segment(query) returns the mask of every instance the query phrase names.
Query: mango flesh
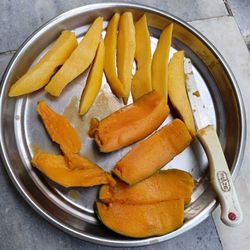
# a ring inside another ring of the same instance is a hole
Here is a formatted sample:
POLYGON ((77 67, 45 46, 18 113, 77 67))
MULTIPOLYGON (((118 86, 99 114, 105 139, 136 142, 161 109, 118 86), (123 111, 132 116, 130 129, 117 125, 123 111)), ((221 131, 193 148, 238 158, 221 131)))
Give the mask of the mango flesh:
POLYGON ((79 137, 77 133, 65 117, 59 114, 54 111, 48 106, 44 100, 43 100, 38 103, 37 107, 37 111, 41 118, 46 129, 52 140, 58 144, 63 152, 66 153, 77 153, 80 151, 81 147, 81 142, 79 137))
POLYGON ((99 198, 102 202, 107 203, 111 203, 116 202, 130 204, 149 204, 162 201, 171 200, 184 199, 184 203, 187 204, 190 202, 191 197, 194 186, 194 181, 191 175, 184 171, 176 169, 170 169, 168 170, 160 171, 148 178, 136 184, 131 186, 117 179, 117 183, 115 186, 103 185, 100 189, 99 194, 99 198))
POLYGON ((95 140, 101 152, 111 152, 117 150, 141 139, 145 137, 151 133, 160 126, 165 119, 169 113, 169 108, 166 104, 162 97, 155 91, 153 91, 140 98, 134 103, 119 110, 113 113, 99 122, 95 122, 95 128, 90 128, 90 131, 94 132, 95 136, 95 140))
POLYGON ((134 101, 145 94, 146 94, 151 91, 152 91, 151 78, 151 48, 150 35, 148 29, 146 16, 144 15, 136 22, 135 27, 135 33, 136 43, 135 58, 137 66, 137 70, 133 78, 132 82, 131 91, 133 98, 134 101))
POLYGON ((173 26, 172 22, 171 24, 166 27, 162 32, 158 41, 156 50, 155 50, 152 61, 152 88, 162 95, 166 102, 168 101, 168 63, 169 53, 171 45, 173 26))
POLYGON ((141 238, 145 237, 162 235, 172 231, 178 228, 183 224, 184 216, 184 203, 182 199, 174 200, 166 201, 150 204, 139 205, 135 205, 123 204, 114 202, 107 205, 98 201, 96 202, 97 212, 99 217, 103 224, 112 230, 120 234, 131 237, 136 238, 141 238))
POLYGON ((115 175, 125 182, 131 185, 143 180, 148 177, 152 175, 181 152, 191 143, 192 139, 190 135, 188 130, 183 122, 179 119, 175 119, 169 124, 165 126, 152 135, 144 141, 140 142, 127 153, 122 159, 117 162, 116 166, 112 170, 115 175))
POLYGON ((106 32, 104 43, 105 43, 105 56, 104 69, 107 80, 108 83, 113 93, 118 97, 122 97, 125 95, 124 88, 123 84, 122 83, 119 79, 116 72, 116 59, 117 41, 118 27, 120 18, 120 14, 119 13, 115 13, 109 22, 106 32))
POLYGON ((80 115, 84 115, 89 109, 94 102, 99 91, 101 87, 104 63, 105 49, 103 40, 102 39, 98 47, 96 56, 92 67, 88 76, 87 81, 81 96, 79 111, 80 115))
POLYGON ((66 30, 67 31, 63 31, 59 37, 48 51, 40 60, 37 64, 33 66, 18 80, 12 85, 8 94, 10 97, 22 95, 30 93, 40 89, 46 85, 59 66, 61 66, 68 58, 71 54, 73 50, 77 47, 77 40, 74 33, 66 30))
POLYGON ((40 151, 33 157, 32 164, 51 180, 65 187, 85 187, 103 184, 115 185, 115 180, 110 175, 106 173, 97 165, 86 158, 79 155, 81 144, 80 138, 74 129, 70 124, 66 118, 55 112, 47 105, 45 101, 40 101, 37 106, 37 110, 40 115, 47 130, 52 140, 60 145, 61 150, 63 151, 64 155, 58 155, 50 154, 40 151))
MULTIPOLYGON (((50 154, 40 151, 33 157, 32 162, 33 166, 40 170, 46 176, 53 181, 65 187, 86 187, 103 184, 114 183, 111 176, 103 171, 103 170, 93 163, 88 166, 83 166, 80 168, 71 169, 68 164, 67 160, 63 155, 59 155, 50 154)), ((86 162, 90 162, 87 159, 86 162)))
POLYGON ((126 104, 130 93, 132 76, 132 69, 134 58, 136 46, 135 35, 135 29, 133 21, 133 16, 131 12, 126 12, 121 15, 119 23, 119 27, 117 47, 117 66, 118 76, 124 87, 125 94, 123 98, 124 103, 126 104))
POLYGON ((68 168, 72 169, 92 169, 97 167, 97 165, 86 158, 79 155, 80 154, 70 153, 66 153, 64 156, 67 162, 68 168))
POLYGON ((189 130, 189 131, 194 138, 196 131, 193 116, 189 101, 187 94, 186 88, 184 68, 184 51, 179 51, 175 53, 170 61, 169 66, 168 84, 169 90, 169 98, 173 106, 176 110, 186 125, 189 130))
POLYGON ((93 60, 95 56, 98 45, 100 41, 103 21, 103 17, 98 17, 93 23, 86 34, 81 41, 77 47, 70 56, 60 69, 49 82, 45 89, 48 93, 54 96, 59 96, 64 88, 73 80, 82 73, 89 67, 93 60))

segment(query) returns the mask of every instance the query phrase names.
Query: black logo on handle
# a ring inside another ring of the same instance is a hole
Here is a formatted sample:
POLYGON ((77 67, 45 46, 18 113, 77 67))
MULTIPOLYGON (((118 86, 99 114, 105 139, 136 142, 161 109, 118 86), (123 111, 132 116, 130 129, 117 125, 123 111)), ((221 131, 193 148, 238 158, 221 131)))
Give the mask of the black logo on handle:
POLYGON ((231 191, 229 190, 231 189, 229 180, 226 172, 224 171, 218 171, 217 173, 217 177, 219 181, 222 191, 227 192, 231 191))

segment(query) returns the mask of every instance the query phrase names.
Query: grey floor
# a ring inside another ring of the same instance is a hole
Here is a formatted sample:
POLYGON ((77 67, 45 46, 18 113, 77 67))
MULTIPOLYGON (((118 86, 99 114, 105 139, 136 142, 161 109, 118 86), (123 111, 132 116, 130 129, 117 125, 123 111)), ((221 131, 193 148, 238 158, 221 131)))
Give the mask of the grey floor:
MULTIPOLYGON (((100 246, 82 241, 70 236, 56 228, 39 216, 23 199, 13 186, 2 164, 0 164, 0 188, 1 192, 0 199, 0 249, 78 249, 111 249, 109 248, 100 246)), ((0 78, 15 51, 30 34, 41 25, 51 18, 67 10, 92 2, 101 2, 103 1, 79 0, 66 1, 60 0, 36 0, 32 1, 26 0, 0 0, 1 11, 0 20, 0 78)), ((158 0, 154 1, 150 0, 137 0, 136 2, 154 6, 174 14, 179 17, 187 21, 200 20, 229 15, 233 13, 245 40, 249 47, 250 24, 250 20, 248 16, 250 12, 250 0, 241 1, 233 0, 229 0, 229 8, 226 8, 222 0, 178 0, 174 1, 168 0, 164 1, 158 0)), ((222 248, 213 220, 210 216, 198 226, 186 233, 172 240, 145 248, 140 249, 198 249, 200 250, 207 249, 218 250, 222 248)))
POLYGON ((228 0, 228 3, 229 7, 233 14, 238 25, 246 43, 249 51, 250 51, 250 1, 248 0, 228 0))

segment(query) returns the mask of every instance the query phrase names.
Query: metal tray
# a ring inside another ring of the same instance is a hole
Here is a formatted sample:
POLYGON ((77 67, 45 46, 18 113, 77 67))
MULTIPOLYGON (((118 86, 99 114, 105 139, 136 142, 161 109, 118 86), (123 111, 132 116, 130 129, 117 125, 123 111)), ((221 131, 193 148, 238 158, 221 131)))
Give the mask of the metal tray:
MULTIPOLYGON (((53 19, 39 29, 24 42, 11 61, 3 77, 0 102, 1 142, 1 155, 5 166, 14 184, 23 196, 36 211, 55 225, 65 231, 82 239, 106 245, 121 246, 133 246, 146 245, 170 239, 192 228, 205 219, 216 206, 215 194, 211 189, 207 172, 207 159, 203 150, 197 140, 164 168, 179 168, 189 171, 197 181, 197 185, 192 196, 191 202, 185 209, 185 221, 183 226, 177 230, 163 236, 140 239, 127 238, 112 232, 101 224, 97 219, 94 212, 94 203, 97 197, 98 188, 64 188, 50 181, 31 166, 30 161, 38 147, 49 152, 59 152, 57 146, 51 142, 36 112, 35 107, 38 100, 45 99, 56 111, 64 114, 80 133, 83 145, 81 153, 96 162, 106 170, 110 170, 118 159, 128 151, 130 147, 111 154, 100 154, 87 134, 90 118, 94 116, 102 118, 122 106, 121 102, 112 95, 104 76, 102 88, 95 103, 87 115, 81 119, 78 115, 78 106, 79 98, 87 76, 87 71, 80 76, 64 90, 60 98, 51 98, 42 90, 30 95, 17 98, 8 98, 7 94, 10 86, 19 77, 34 63, 43 55, 62 30, 67 29, 73 30, 80 40, 96 16, 102 16, 108 21, 114 12, 132 11, 136 21, 144 12, 146 14, 151 35, 152 47, 154 49, 161 30, 170 22, 174 23, 173 39, 171 53, 181 49, 185 50, 185 55, 193 61, 194 71, 201 95, 211 118, 215 125, 233 176, 239 171, 244 151, 246 135, 245 113, 240 93, 236 82, 229 68, 221 56, 211 43, 192 27, 178 18, 164 12, 148 7, 140 5, 119 3, 104 3, 85 6, 67 12, 53 19)), ((165 123, 169 122, 176 114, 172 113, 165 123)), ((104 22, 104 30, 107 25, 107 21, 104 22)))

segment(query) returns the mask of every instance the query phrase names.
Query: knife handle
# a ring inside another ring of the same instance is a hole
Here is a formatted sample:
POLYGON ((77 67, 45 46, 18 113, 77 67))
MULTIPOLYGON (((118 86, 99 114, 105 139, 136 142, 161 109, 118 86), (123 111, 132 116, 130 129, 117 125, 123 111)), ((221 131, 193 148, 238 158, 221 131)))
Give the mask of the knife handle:
POLYGON ((214 126, 210 125, 206 127, 197 131, 197 136, 201 143, 205 151, 208 158, 209 165, 210 171, 210 181, 219 199, 221 206, 221 219, 223 223, 229 226, 236 226, 240 224, 243 218, 242 212, 237 196, 233 182, 221 145, 217 134, 214 126))

